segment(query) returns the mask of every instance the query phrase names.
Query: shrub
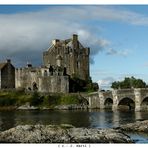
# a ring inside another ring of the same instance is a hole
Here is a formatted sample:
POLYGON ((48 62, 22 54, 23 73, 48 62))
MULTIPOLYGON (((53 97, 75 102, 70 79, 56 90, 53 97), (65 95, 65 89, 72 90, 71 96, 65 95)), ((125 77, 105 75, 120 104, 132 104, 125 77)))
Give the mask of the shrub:
POLYGON ((41 95, 37 94, 39 93, 35 91, 32 96, 30 101, 30 105, 34 106, 38 106, 39 105, 43 102, 43 98, 39 96, 41 95))
POLYGON ((0 98, 0 106, 9 106, 16 105, 16 99, 10 98, 0 98))
POLYGON ((66 94, 68 95, 63 95, 60 99, 60 104, 79 104, 79 100, 77 96, 75 95, 70 95, 66 94))
POLYGON ((49 105, 56 105, 60 104, 60 100, 61 96, 60 94, 53 94, 51 95, 52 94, 48 95, 48 101, 49 105))

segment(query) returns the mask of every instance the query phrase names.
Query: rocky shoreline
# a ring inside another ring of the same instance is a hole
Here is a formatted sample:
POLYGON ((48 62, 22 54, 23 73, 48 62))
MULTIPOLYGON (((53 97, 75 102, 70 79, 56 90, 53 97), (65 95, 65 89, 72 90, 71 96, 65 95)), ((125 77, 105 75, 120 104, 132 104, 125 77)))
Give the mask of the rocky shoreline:
POLYGON ((123 131, 132 132, 141 132, 148 133, 148 120, 143 120, 145 121, 136 121, 135 123, 131 123, 123 125, 115 129, 119 129, 123 131))
MULTIPOLYGON (((70 104, 66 105, 58 105, 52 108, 52 109, 56 110, 79 110, 83 109, 84 110, 88 109, 88 106, 87 105, 79 104, 70 104)), ((47 109, 51 109, 51 108, 44 107, 42 108, 34 106, 30 106, 29 104, 24 104, 26 105, 23 105, 15 108, 18 110, 39 110, 39 109, 43 110, 47 109)))
POLYGON ((60 126, 54 125, 20 125, 16 127, 15 127, 0 133, 0 143, 134 143, 130 138, 130 137, 120 130, 114 129, 103 129, 83 128, 76 128, 71 125, 58 125, 60 126))
POLYGON ((105 129, 85 128, 77 128, 73 126, 68 124, 56 125, 20 125, 5 131, 0 132, 0 143, 134 143, 134 141, 124 132, 143 132, 147 133, 148 131, 148 120, 143 120, 145 121, 138 121, 134 123, 130 123, 116 128, 110 129, 105 129))

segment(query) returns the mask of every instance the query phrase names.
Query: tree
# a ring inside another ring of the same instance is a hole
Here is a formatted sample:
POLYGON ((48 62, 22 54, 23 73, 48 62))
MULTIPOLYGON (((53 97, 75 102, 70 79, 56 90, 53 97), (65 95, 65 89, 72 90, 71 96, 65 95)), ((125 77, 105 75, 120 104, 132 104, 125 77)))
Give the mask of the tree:
POLYGON ((146 83, 141 79, 137 79, 132 76, 131 78, 127 77, 126 76, 124 80, 119 82, 120 81, 116 81, 112 83, 111 88, 116 89, 121 89, 136 88, 145 88, 146 87, 146 83))
POLYGON ((89 92, 98 91, 99 87, 97 83, 93 83, 91 79, 85 80, 80 79, 78 76, 72 76, 74 77, 70 78, 70 85, 69 89, 70 87, 70 92, 89 92))
POLYGON ((32 96, 30 102, 31 107, 32 106, 36 106, 40 105, 43 101, 43 97, 40 97, 39 93, 36 91, 35 91, 32 96))

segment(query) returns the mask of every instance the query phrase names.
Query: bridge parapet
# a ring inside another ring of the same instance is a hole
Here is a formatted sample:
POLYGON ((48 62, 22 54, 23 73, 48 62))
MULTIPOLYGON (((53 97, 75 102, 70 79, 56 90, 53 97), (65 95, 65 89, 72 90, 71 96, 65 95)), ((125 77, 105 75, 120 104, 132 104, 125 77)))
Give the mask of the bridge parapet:
POLYGON ((112 99, 113 98, 112 93, 112 91, 106 91, 102 92, 99 92, 99 96, 104 96, 104 98, 111 98, 112 99))
POLYGON ((148 88, 142 88, 141 90, 140 88, 141 98, 141 102, 144 98, 148 97, 148 88))
POLYGON ((134 89, 117 89, 117 94, 129 94, 134 93, 134 89))

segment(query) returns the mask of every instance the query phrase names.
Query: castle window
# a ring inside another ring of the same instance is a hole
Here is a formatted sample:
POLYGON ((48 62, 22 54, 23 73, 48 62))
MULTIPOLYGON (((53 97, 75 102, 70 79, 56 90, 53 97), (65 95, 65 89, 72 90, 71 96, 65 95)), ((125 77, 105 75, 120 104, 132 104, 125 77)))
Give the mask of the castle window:
POLYGON ((44 71, 44 76, 47 76, 47 70, 44 71))
POLYGON ((53 75, 53 72, 54 70, 52 66, 51 65, 49 69, 50 75, 53 75))
POLYGON ((66 67, 64 67, 63 75, 65 76, 67 74, 66 69, 66 67))
POLYGON ((80 62, 78 60, 77 62, 77 68, 81 67, 80 66, 80 62))

